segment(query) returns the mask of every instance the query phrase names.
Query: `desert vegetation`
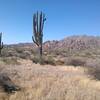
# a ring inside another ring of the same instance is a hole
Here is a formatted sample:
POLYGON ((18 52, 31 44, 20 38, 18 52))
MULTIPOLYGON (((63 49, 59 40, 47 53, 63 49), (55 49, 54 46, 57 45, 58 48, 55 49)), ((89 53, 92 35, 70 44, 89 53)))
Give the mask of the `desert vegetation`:
POLYGON ((46 20, 45 16, 42 11, 40 14, 38 12, 33 15, 33 34, 32 39, 34 43, 24 43, 9 45, 4 45, 2 41, 2 33, 0 33, 0 100, 100 100, 100 37, 88 36, 71 36, 64 39, 58 41, 56 40, 43 42, 43 31, 44 23, 46 20), (20 87, 20 89, 17 89, 17 87, 20 87), (12 93, 13 91, 14 89, 14 93, 12 93))
POLYGON ((3 91, 2 87, 0 93, 0 99, 3 100, 99 100, 100 98, 100 92, 99 94, 100 88, 100 82, 96 80, 93 80, 91 76, 88 75, 90 74, 86 74, 87 70, 87 69, 84 68, 79 66, 78 67, 70 66, 65 66, 57 65, 59 66, 46 65, 34 64, 32 61, 28 60, 20 60, 21 65, 9 65, 6 67, 3 63, 1 66, 1 71, 2 73, 6 73, 14 82, 15 84, 19 84, 20 88, 21 86, 21 91, 19 91, 13 94, 8 94, 4 92, 3 91))
MULTIPOLYGON (((77 49, 76 51, 66 48, 68 49, 63 49, 62 47, 56 50, 54 47, 55 41, 51 42, 53 43, 48 44, 48 48, 45 47, 47 47, 45 43, 43 45, 43 64, 41 65, 39 64, 39 60, 40 58, 38 54, 38 48, 34 45, 31 43, 22 44, 10 45, 4 45, 4 47, 2 51, 2 57, 0 57, 0 74, 4 73, 12 79, 13 83, 21 87, 21 90, 14 93, 9 93, 11 94, 6 93, 2 87, 0 87, 0 100, 99 100, 100 98, 100 92, 99 94, 100 88, 100 65, 100 53, 99 48, 97 45, 94 49, 89 48, 84 50, 77 49), (48 52, 48 50, 49 46, 50 48, 48 52)), ((58 42, 60 41, 56 42, 56 43, 60 43, 58 42)), ((94 40, 95 38, 92 37, 94 40)), ((88 37, 89 36, 85 37, 88 38, 88 37)), ((84 35, 83 38, 84 40, 84 35)), ((91 46, 93 45, 92 43, 91 46)))

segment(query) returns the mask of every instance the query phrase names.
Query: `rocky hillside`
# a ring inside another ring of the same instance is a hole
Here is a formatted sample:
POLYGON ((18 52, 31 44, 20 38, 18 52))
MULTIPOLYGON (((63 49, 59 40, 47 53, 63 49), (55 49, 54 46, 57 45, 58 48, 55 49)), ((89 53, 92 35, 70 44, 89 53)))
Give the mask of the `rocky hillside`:
MULTIPOLYGON (((88 36, 69 36, 71 37, 67 37, 59 41, 54 40, 52 41, 48 41, 44 42, 43 46, 43 50, 48 53, 50 54, 53 53, 53 55, 59 55, 57 54, 64 56, 62 55, 67 56, 68 56, 73 53, 74 55, 77 54, 79 55, 79 51, 83 56, 82 52, 86 51, 84 52, 86 52, 85 55, 87 55, 87 53, 90 55, 94 53, 94 54, 99 55, 100 55, 100 37, 88 36)), ((3 50, 2 51, 2 55, 6 57, 17 56, 17 57, 26 58, 30 58, 38 51, 36 45, 32 43, 19 43, 21 44, 5 45, 5 46, 3 50)))
POLYGON ((59 41, 48 41, 44 43, 45 49, 48 49, 46 48, 51 49, 61 49, 74 50, 78 50, 93 49, 100 48, 100 37, 88 36, 70 36, 72 37, 67 37, 59 41))
MULTIPOLYGON (((92 36, 88 36, 85 35, 81 36, 73 36, 67 37, 59 41, 55 40, 51 41, 49 41, 44 42, 43 46, 44 44, 44 49, 60 49, 58 48, 67 49, 80 50, 91 49, 100 48, 100 37, 98 36, 99 37, 92 36)), ((29 48, 36 48, 36 46, 32 43, 21 43, 17 44, 9 45, 7 46, 13 48, 14 47, 29 48)))

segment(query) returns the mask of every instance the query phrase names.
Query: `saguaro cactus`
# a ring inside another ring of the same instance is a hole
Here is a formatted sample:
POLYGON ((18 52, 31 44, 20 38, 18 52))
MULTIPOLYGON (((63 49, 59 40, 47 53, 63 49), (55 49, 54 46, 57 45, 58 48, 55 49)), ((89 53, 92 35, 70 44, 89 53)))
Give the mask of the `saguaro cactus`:
POLYGON ((39 15, 38 10, 37 13, 36 12, 33 16, 33 34, 32 39, 35 44, 39 47, 40 61, 42 60, 42 50, 43 36, 43 32, 44 22, 46 21, 45 14, 44 15, 42 11, 39 15))
POLYGON ((2 36, 2 31, 0 34, 0 54, 1 56, 1 52, 3 48, 2 36))

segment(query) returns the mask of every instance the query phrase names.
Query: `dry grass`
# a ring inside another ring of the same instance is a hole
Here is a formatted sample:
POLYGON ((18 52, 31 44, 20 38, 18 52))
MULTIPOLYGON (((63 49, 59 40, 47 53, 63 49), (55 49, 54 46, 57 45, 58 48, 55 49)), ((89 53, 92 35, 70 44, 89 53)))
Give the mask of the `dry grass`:
POLYGON ((100 100, 100 82, 95 80, 91 80, 85 73, 86 69, 84 69, 80 67, 66 66, 55 66, 47 65, 41 66, 38 64, 33 64, 31 61, 21 60, 22 65, 16 65, 12 66, 12 65, 5 66, 1 65, 1 67, 3 66, 2 72, 7 73, 12 78, 15 83, 20 85, 22 88, 22 90, 13 94, 7 94, 0 90, 0 100, 100 100))

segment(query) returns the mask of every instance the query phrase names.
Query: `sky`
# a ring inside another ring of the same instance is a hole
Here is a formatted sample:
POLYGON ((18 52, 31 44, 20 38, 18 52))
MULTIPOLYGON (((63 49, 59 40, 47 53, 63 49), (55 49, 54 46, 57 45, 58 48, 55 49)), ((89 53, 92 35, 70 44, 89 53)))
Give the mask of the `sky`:
POLYGON ((4 44, 25 43, 23 42, 32 42, 33 29, 32 20, 33 14, 37 12, 37 11, 41 11, 46 14, 45 15, 47 20, 46 20, 43 33, 44 33, 44 38, 43 36, 44 41, 51 40, 59 40, 64 38, 68 36, 75 35, 91 35, 100 36, 100 0, 0 0, 0 32, 3 32, 3 40, 4 44))

